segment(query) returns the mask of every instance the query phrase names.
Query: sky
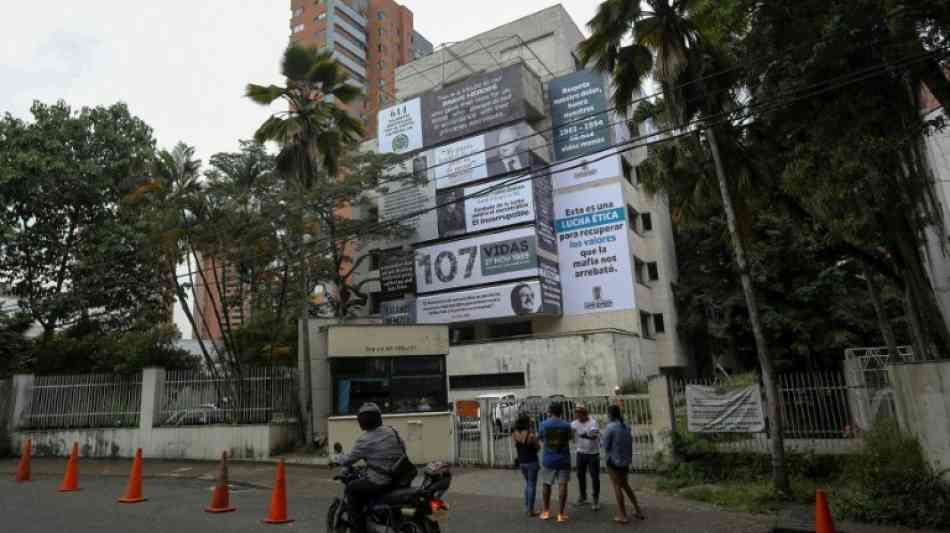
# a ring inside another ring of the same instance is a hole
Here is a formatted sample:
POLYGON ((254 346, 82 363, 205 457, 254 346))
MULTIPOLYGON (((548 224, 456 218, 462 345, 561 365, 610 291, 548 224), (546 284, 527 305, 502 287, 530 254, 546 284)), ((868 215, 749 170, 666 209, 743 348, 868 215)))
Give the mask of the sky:
MULTIPOLYGON (((158 2, 139 0, 48 0, 41 2, 6 0, 0 19, 0 112, 27 119, 34 99, 50 103, 63 99, 75 108, 125 102, 133 113, 151 126, 160 148, 170 148, 180 140, 196 147, 198 157, 206 161, 212 153, 238 150, 238 140, 250 138, 257 126, 278 108, 264 108, 242 97, 246 83, 281 83, 279 60, 289 38, 290 0, 165 0, 158 2)), ((401 3, 413 11, 415 29, 435 45, 461 40, 555 4, 554 0, 481 0, 473 3, 448 0, 405 0, 401 3)), ((583 32, 599 3, 595 0, 566 0, 562 3, 583 32)), ((175 321, 189 338, 182 311, 178 308, 175 321)))

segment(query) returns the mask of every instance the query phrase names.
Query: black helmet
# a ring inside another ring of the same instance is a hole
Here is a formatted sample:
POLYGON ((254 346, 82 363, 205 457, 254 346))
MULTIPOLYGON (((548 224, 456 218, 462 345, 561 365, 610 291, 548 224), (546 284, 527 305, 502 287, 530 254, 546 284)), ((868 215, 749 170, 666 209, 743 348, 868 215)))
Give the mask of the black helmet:
POLYGON ((357 418, 360 428, 365 431, 370 431, 382 425, 382 417, 380 409, 375 403, 369 402, 363 404, 360 408, 358 412, 357 418))

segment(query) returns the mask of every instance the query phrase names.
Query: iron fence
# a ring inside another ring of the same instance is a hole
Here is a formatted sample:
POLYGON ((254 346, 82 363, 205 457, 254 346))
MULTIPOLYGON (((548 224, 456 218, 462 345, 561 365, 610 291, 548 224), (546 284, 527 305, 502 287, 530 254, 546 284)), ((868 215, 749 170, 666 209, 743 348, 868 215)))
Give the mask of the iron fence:
POLYGON ((282 367, 245 368, 240 375, 229 377, 214 377, 200 370, 180 370, 167 372, 164 381, 162 401, 158 423, 165 426, 219 424, 259 424, 297 421, 297 369, 282 367))
MULTIPOLYGON (((477 417, 456 417, 456 433, 457 437, 456 456, 459 464, 504 467, 513 466, 517 455, 511 433, 519 416, 528 415, 534 432, 546 418, 548 409, 552 403, 560 403, 566 420, 572 419, 576 405, 583 404, 602 430, 607 426, 607 407, 618 404, 634 439, 632 470, 651 471, 655 468, 655 455, 653 421, 648 394, 615 396, 535 398, 507 401, 503 399, 491 399, 481 404, 487 407, 487 412, 480 411, 477 417), (482 442, 487 436, 488 442, 482 442)), ((571 451, 573 456, 575 444, 571 442, 571 451)))
POLYGON ((142 375, 122 376, 106 374, 35 376, 32 386, 29 402, 19 426, 28 429, 58 429, 104 427, 137 427, 139 423, 141 402, 142 384, 142 375))
MULTIPOLYGON (((848 384, 841 372, 784 373, 776 376, 779 396, 779 410, 782 418, 785 446, 787 450, 808 451, 819 453, 846 453, 856 451, 861 443, 855 412, 860 407, 854 404, 865 397, 863 388, 848 384)), ((702 433, 702 437, 714 443, 717 449, 724 451, 742 451, 767 453, 769 449, 768 429, 760 433, 702 433)), ((685 391, 687 385, 725 386, 721 379, 706 379, 680 380, 673 383, 673 401, 677 427, 680 432, 686 432, 687 410, 685 391)), ((767 428, 769 423, 763 389, 763 408, 765 412, 767 428)))

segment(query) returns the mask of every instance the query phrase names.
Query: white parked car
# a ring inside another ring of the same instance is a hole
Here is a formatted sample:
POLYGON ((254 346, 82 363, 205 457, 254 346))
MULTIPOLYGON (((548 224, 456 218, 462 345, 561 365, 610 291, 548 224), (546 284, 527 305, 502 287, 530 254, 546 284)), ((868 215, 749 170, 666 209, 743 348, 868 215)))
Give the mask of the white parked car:
POLYGON ((506 431, 510 431, 514 428, 518 415, 518 401, 517 396, 513 393, 504 392, 500 393, 496 393, 480 395, 479 399, 487 399, 494 400, 494 407, 492 415, 492 420, 496 433, 501 433, 506 431))

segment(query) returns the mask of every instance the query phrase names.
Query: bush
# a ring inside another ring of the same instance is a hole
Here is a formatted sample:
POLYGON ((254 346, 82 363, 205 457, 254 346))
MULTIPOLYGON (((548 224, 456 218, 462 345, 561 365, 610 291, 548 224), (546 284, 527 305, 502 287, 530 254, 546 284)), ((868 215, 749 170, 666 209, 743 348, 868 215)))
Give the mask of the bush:
POLYGON ((850 462, 843 479, 844 487, 836 492, 835 509, 841 516, 861 522, 898 524, 915 528, 950 528, 950 484, 941 480, 939 475, 926 460, 916 439, 902 434, 894 420, 884 419, 877 422, 872 430, 865 435, 865 446, 858 458, 850 462))
MULTIPOLYGON (((668 473, 671 478, 693 482, 754 481, 770 479, 772 474, 771 456, 766 453, 740 452, 718 452, 713 442, 696 434, 674 433, 673 438, 674 451, 681 462, 671 467, 668 473)), ((835 479, 843 473, 845 461, 839 456, 786 451, 786 468, 790 477, 818 481, 835 479)))

